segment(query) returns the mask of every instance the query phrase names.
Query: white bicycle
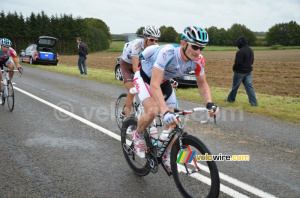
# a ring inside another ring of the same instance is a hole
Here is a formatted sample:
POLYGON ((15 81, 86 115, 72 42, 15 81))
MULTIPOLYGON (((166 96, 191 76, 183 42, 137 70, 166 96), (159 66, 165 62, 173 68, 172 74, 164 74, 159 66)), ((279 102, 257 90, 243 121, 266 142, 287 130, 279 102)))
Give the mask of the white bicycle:
POLYGON ((8 107, 10 111, 13 111, 14 107, 14 90, 13 85, 9 77, 9 72, 20 71, 18 70, 14 70, 4 69, 6 70, 1 70, 2 78, 1 83, 2 87, 1 85, 2 105, 1 103, 2 107, 4 105, 6 100, 7 100, 8 107))
MULTIPOLYGON (((126 93, 122 93, 118 98, 116 102, 115 109, 115 116, 116 122, 120 130, 122 129, 122 125, 125 119, 125 108, 126 108, 125 104, 127 96, 127 94, 126 93)), ((133 101, 131 110, 130 115, 130 117, 134 117, 138 118, 143 114, 144 110, 144 108, 142 104, 139 100, 137 93, 137 91, 135 87, 133 87, 130 89, 130 93, 135 95, 133 101)), ((157 115, 157 119, 154 119, 152 125, 156 127, 161 126, 163 126, 162 116, 161 115, 157 115)))

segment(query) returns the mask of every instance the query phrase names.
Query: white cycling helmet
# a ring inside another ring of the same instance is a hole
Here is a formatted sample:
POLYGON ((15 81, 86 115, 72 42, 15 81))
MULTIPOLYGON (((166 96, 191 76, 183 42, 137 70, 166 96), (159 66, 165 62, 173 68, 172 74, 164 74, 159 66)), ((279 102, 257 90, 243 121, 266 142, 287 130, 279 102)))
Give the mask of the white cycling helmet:
POLYGON ((154 26, 146 26, 144 30, 143 29, 143 33, 146 37, 151 36, 158 38, 161 36, 160 30, 154 26))

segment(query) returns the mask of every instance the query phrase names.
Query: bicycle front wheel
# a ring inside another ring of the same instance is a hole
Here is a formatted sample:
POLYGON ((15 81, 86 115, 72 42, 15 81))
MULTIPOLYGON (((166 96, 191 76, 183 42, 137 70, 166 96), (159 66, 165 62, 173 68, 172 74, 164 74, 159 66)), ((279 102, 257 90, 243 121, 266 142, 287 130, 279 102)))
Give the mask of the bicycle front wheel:
POLYGON ((9 110, 12 111, 13 111, 14 107, 14 91, 13 86, 11 81, 8 81, 7 89, 8 89, 7 101, 9 110))
MULTIPOLYGON (((2 96, 2 101, 1 105, 3 106, 5 103, 4 90, 4 89, 0 92, 2 92, 1 96, 2 94, 1 98, 2 96)), ((5 85, 2 85, 2 89, 3 87, 5 85)))
POLYGON ((204 144, 204 143, 195 137, 193 136, 187 135, 183 137, 182 144, 182 149, 180 149, 179 140, 177 139, 172 148, 171 153, 171 167, 174 180, 179 190, 184 197, 206 197, 213 198, 219 196, 220 182, 219 175, 216 163, 213 161, 205 161, 197 160, 199 156, 207 154, 210 155, 210 152, 204 144))
POLYGON ((123 153, 127 162, 130 167, 134 172, 136 174, 140 176, 144 176, 148 174, 150 170, 149 164, 146 158, 140 158, 135 154, 134 149, 132 138, 132 132, 137 129, 137 119, 134 117, 130 117, 126 118, 123 124, 121 132, 121 142, 123 153))

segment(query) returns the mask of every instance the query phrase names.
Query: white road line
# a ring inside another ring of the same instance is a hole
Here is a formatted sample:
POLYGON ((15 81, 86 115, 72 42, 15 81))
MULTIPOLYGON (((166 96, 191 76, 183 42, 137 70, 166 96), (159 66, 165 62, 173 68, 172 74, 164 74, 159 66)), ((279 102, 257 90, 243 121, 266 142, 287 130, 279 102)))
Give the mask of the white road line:
MULTIPOLYGON (((118 135, 104 128, 89 121, 70 112, 65 110, 60 107, 49 102, 19 88, 15 87, 14 88, 14 89, 20 91, 20 92, 33 98, 53 108, 64 113, 69 116, 75 119, 104 133, 114 138, 119 141, 121 141, 121 137, 118 135)), ((247 184, 240 181, 222 173, 219 173, 220 177, 220 179, 222 179, 242 189, 260 197, 267 198, 274 198, 276 197, 272 195, 259 189, 247 184)), ((247 197, 247 196, 240 193, 222 184, 220 190, 225 193, 233 197, 247 197)), ((198 179, 197 177, 194 178, 198 179)))
MULTIPOLYGON (((276 197, 270 194, 259 189, 249 185, 236 179, 224 174, 219 172, 219 176, 221 180, 222 179, 238 187, 256 195, 260 197, 267 198, 276 198, 276 197)), ((209 173, 209 168, 199 163, 197 163, 198 167, 202 170, 209 173)), ((222 189, 222 186, 221 187, 222 189)))

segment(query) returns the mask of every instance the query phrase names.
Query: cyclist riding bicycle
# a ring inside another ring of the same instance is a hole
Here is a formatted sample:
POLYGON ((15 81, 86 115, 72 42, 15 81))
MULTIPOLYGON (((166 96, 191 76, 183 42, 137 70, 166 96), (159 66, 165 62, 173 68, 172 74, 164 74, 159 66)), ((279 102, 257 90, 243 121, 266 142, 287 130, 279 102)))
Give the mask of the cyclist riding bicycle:
MULTIPOLYGON (((1 49, 0 50, 0 67, 2 71, 3 69, 3 64, 6 68, 7 66, 9 70, 14 70, 14 65, 16 65, 16 66, 19 71, 19 72, 23 72, 23 70, 19 63, 17 58, 17 54, 15 50, 11 47, 12 43, 9 39, 5 38, 4 38, 0 40, 1 49), (13 61, 8 57, 12 56, 13 60, 13 61)), ((14 72, 10 72, 9 75, 10 79, 12 79, 14 74, 14 72)), ((2 75, 0 72, 0 79, 2 79, 2 75)), ((0 100, 2 100, 1 94, 3 93, 0 93, 0 100)), ((0 84, 0 91, 1 89, 1 82, 0 84)), ((1 103, 3 102, 1 101, 0 101, 1 103)))
POLYGON ((133 75, 137 70, 139 66, 139 56, 143 50, 149 46, 153 45, 157 45, 156 43, 161 34, 159 29, 153 26, 147 26, 143 31, 144 38, 132 40, 129 44, 123 51, 120 67, 122 72, 123 77, 123 81, 127 90, 127 97, 125 105, 126 106, 125 111, 125 117, 128 117, 130 115, 130 111, 132 107, 132 103, 134 96, 135 95, 130 94, 129 90, 133 87, 134 87, 133 82, 133 75))
MULTIPOLYGON (((173 125, 178 123, 177 119, 175 114, 171 112, 169 108, 175 107, 176 101, 174 91, 171 87, 168 79, 181 76, 189 72, 194 70, 200 95, 204 101, 211 117, 218 113, 218 108, 215 112, 211 109, 215 106, 211 99, 211 95, 204 71, 205 63, 204 57, 200 53, 208 43, 209 40, 207 32, 203 29, 196 26, 190 26, 185 28, 181 38, 181 45, 174 45, 170 44, 158 47, 156 46, 152 46, 146 49, 142 54, 146 60, 142 61, 142 65, 135 74, 134 79, 134 84, 137 90, 139 98, 144 107, 144 114, 138 119, 137 130, 133 132, 134 148, 137 155, 143 159, 145 156, 145 143, 143 134, 148 126, 159 112, 163 113, 165 123, 173 125), (165 86, 162 81, 166 83, 165 86), (163 98, 165 94, 167 97, 163 98)), ((164 158, 169 158, 169 156, 164 156, 164 158)), ((165 163, 170 162, 167 159, 165 163)))

